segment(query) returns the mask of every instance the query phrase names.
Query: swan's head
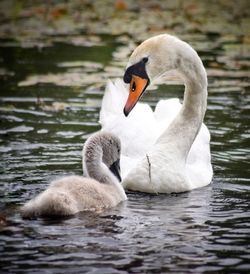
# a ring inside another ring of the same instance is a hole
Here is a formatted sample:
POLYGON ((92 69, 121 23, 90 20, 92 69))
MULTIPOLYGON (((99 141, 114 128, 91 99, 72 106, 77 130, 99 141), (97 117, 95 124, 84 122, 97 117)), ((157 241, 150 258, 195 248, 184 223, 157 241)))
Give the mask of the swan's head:
POLYGON ((124 108, 124 113, 126 117, 136 104, 151 81, 161 76, 167 72, 173 70, 183 70, 182 67, 183 59, 193 59, 193 55, 196 53, 188 44, 173 36, 167 34, 163 34, 150 38, 139 45, 134 51, 131 56, 125 73, 123 78, 125 83, 130 84, 128 99, 124 108))

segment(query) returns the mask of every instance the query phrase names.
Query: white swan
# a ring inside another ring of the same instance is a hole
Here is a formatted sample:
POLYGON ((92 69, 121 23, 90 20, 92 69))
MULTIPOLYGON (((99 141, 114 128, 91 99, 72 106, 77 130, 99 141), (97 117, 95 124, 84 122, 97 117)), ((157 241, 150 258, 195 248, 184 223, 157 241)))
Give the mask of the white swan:
POLYGON ((135 49, 130 58, 124 77, 124 81, 130 84, 129 91, 129 96, 125 105, 128 94, 127 88, 118 80, 113 84, 109 81, 104 96, 100 116, 100 121, 103 129, 114 133, 121 139, 122 145, 121 169, 124 187, 132 190, 153 193, 161 193, 182 192, 207 185, 211 182, 213 173, 212 168, 209 142, 211 137, 206 126, 202 123, 206 109, 207 93, 207 75, 201 60, 194 49, 186 43, 171 35, 163 34, 149 39, 145 41, 135 49), (154 112, 147 104, 137 103, 150 82, 170 71, 175 71, 184 80, 185 90, 183 105, 180 104, 178 99, 162 100, 158 103, 154 112), (123 107, 125 103, 124 112, 128 117, 123 116, 123 107))
POLYGON ((115 206, 122 201, 126 200, 127 198, 123 188, 117 179, 121 180, 119 172, 120 144, 120 140, 112 134, 100 132, 91 136, 86 142, 83 149, 83 165, 84 173, 91 178, 86 178, 79 176, 69 176, 53 181, 47 189, 36 197, 25 204, 21 209, 21 213, 24 218, 53 215, 54 216, 63 216, 72 215, 81 211, 87 211, 100 210, 115 206))

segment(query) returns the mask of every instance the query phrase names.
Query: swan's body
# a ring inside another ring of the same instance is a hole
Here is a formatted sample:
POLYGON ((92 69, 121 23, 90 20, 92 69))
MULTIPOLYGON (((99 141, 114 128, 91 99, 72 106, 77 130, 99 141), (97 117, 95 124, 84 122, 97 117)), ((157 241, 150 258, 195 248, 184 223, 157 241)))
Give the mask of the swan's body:
POLYGON ((64 216, 76 214, 77 212, 84 211, 94 211, 115 206, 122 201, 127 199, 126 195, 123 188, 115 176, 119 176, 115 167, 119 168, 120 142, 118 138, 111 134, 105 133, 96 133, 86 141, 83 151, 83 165, 84 173, 91 178, 87 178, 79 176, 69 176, 53 181, 47 189, 22 207, 21 212, 23 217, 30 217, 47 216, 51 215, 56 216, 64 216))
POLYGON ((120 137, 122 144, 121 167, 124 188, 133 190, 152 193, 162 193, 181 192, 204 186, 210 183, 212 178, 212 169, 209 143, 210 135, 206 126, 202 123, 206 109, 207 91, 207 81, 206 72, 200 59, 195 51, 186 43, 171 35, 160 35, 144 41, 131 55, 124 80, 130 84, 130 93, 123 112, 127 115, 131 112, 128 118, 122 114, 122 107, 128 95, 127 89, 118 80, 114 85, 109 82, 106 90, 100 115, 100 119, 103 129, 111 131, 120 137), (154 112, 145 104, 139 103, 135 106, 137 101, 145 90, 150 80, 157 78, 174 69, 185 82, 185 92, 183 105, 179 104, 178 99, 162 100, 158 103, 154 112))

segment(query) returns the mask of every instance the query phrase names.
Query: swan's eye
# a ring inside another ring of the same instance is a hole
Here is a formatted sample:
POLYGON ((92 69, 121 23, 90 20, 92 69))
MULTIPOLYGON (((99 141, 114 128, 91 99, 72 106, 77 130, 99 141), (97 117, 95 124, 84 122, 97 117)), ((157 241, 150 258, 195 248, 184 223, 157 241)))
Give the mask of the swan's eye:
POLYGON ((135 91, 136 89, 136 85, 135 81, 133 81, 132 86, 132 91, 135 91))
POLYGON ((148 61, 148 57, 145 57, 141 60, 145 63, 149 62, 148 61))

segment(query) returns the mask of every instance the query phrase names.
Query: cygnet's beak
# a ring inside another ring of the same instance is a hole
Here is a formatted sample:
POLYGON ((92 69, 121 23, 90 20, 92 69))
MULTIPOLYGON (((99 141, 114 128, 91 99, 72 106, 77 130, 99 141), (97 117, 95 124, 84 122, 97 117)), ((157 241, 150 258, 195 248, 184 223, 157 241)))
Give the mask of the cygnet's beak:
POLYGON ((149 83, 149 81, 148 79, 144 79, 139 76, 135 75, 132 75, 132 77, 130 83, 129 95, 126 103, 124 108, 124 112, 125 116, 127 116, 136 104, 142 95, 149 83))
POLYGON ((113 163, 110 167, 111 168, 109 168, 112 173, 116 176, 120 183, 122 180, 120 173, 120 159, 119 159, 113 163))

